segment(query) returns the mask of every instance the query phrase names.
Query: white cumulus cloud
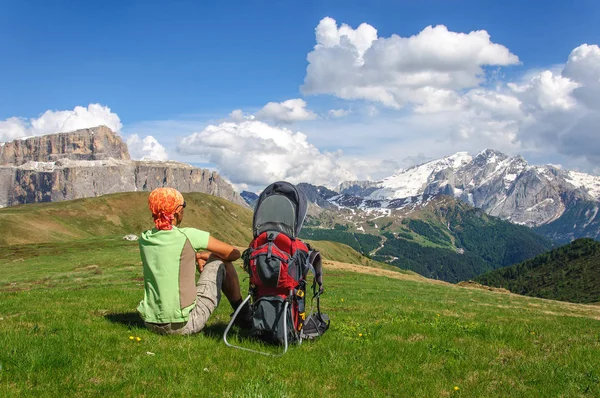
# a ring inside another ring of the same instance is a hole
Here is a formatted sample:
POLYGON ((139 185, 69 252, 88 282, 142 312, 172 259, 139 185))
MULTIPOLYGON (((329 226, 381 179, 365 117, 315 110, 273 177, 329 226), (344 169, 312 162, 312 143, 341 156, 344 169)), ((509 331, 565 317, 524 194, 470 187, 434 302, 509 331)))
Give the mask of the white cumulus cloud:
POLYGON ((484 79, 484 66, 505 66, 519 63, 519 59, 504 46, 492 42, 488 33, 484 30, 474 31, 467 34, 449 31, 444 25, 429 26, 418 34, 410 37, 391 36, 387 38, 379 37, 375 28, 365 23, 355 29, 343 23, 339 28, 335 19, 327 17, 321 20, 315 31, 317 44, 307 57, 309 63, 302 90, 306 94, 331 94, 344 99, 361 99, 377 102, 389 107, 398 108, 409 103, 416 105, 422 112, 437 111, 453 107, 458 97, 454 91, 477 87, 484 79))
POLYGON ((333 118, 339 118, 347 116, 351 113, 351 110, 349 109, 331 109, 330 111, 329 109, 328 115, 333 118))
POLYGON ((61 132, 65 132, 102 125, 105 125, 116 132, 121 130, 122 124, 118 115, 112 112, 110 108, 99 104, 91 104, 87 107, 77 106, 72 110, 68 110, 58 111, 48 110, 38 117, 29 119, 13 117, 0 121, 0 142, 4 142, 28 136, 36 136, 61 132))
POLYGON ((284 101, 279 103, 275 102, 270 102, 256 113, 256 118, 263 120, 270 120, 283 123, 291 123, 297 121, 314 120, 317 116, 311 111, 306 108, 307 104, 304 100, 298 98, 284 101))
POLYGON ((242 110, 240 109, 234 109, 229 115, 230 118, 235 122, 239 122, 244 120, 244 114, 242 110))
POLYGON ((126 141, 131 158, 138 160, 152 160, 165 161, 169 159, 166 149, 152 136, 147 136, 142 139, 138 134, 132 134, 126 141))
POLYGON ((255 116, 250 114, 246 114, 240 109, 234 109, 229 115, 229 119, 230 119, 235 122, 240 122, 246 120, 254 120, 255 116))
POLYGON ((514 150, 523 149, 533 149, 562 154, 575 158, 584 158, 593 165, 600 163, 600 144, 598 127, 600 122, 600 49, 597 45, 584 44, 574 49, 563 67, 553 70, 549 69, 527 74, 522 81, 506 83, 493 90, 480 88, 470 90, 459 98, 460 109, 447 116, 447 124, 454 125, 453 137, 459 140, 478 140, 490 147, 502 148, 510 143, 514 150))
POLYGON ((5 142, 14 140, 22 137, 27 136, 28 127, 26 119, 16 117, 13 117, 0 121, 0 142, 5 142))
POLYGON ((339 153, 323 152, 307 141, 306 135, 286 128, 276 127, 260 121, 248 120, 241 122, 225 122, 218 125, 210 125, 200 132, 192 134, 182 139, 178 147, 178 152, 185 155, 195 155, 198 160, 210 162, 217 165, 220 173, 235 184, 246 184, 256 186, 264 186, 278 180, 286 180, 294 183, 307 182, 334 187, 341 181, 357 178, 354 174, 341 167, 338 161, 339 153))
POLYGON ((572 108, 576 105, 576 100, 572 97, 572 93, 575 88, 580 87, 578 83, 566 77, 556 74, 549 70, 545 70, 534 76, 527 82, 523 84, 508 83, 508 86, 512 91, 515 96, 521 100, 525 111, 529 112, 542 111, 566 111, 572 108))
POLYGON ((573 96, 580 102, 590 109, 600 112, 600 47, 596 45, 583 44, 572 51, 561 75, 576 82, 580 85, 573 90, 573 96))
MULTIPOLYGON (((353 158, 342 158, 341 163, 357 165, 364 160, 362 169, 352 168, 359 174, 376 174, 377 161, 383 158, 402 159, 426 149, 426 157, 437 157, 464 150, 475 153, 486 148, 494 148, 510 154, 530 153, 549 162, 567 162, 568 166, 598 171, 600 160, 600 48, 597 44, 582 44, 571 51, 564 64, 550 65, 546 68, 525 70, 520 77, 507 81, 498 67, 519 64, 519 59, 508 48, 493 42, 487 32, 482 30, 468 33, 451 32, 444 26, 428 27, 412 37, 379 37, 374 27, 364 23, 354 28, 325 17, 316 28, 316 45, 307 57, 309 62, 302 91, 306 94, 327 94, 350 101, 361 100, 366 102, 363 106, 352 103, 358 115, 371 117, 336 125, 316 122, 329 133, 321 134, 314 125, 305 129, 316 144, 331 147, 338 145, 353 158), (367 133, 370 140, 365 144, 367 133), (412 105, 399 111, 405 105, 412 105)), ((333 119, 338 110, 328 112, 329 119, 333 119)))

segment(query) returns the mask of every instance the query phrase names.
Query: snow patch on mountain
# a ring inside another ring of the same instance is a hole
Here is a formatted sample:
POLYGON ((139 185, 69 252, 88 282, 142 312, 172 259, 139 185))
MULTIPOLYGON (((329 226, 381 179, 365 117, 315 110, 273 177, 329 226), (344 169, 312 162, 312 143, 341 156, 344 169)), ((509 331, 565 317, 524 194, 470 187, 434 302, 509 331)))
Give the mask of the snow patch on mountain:
POLYGON ((378 183, 381 188, 370 194, 367 198, 374 199, 403 198, 422 194, 426 186, 432 179, 432 175, 438 172, 449 168, 456 169, 465 165, 472 161, 472 156, 465 152, 459 152, 455 154, 438 160, 436 160, 412 167, 406 170, 402 170, 390 177, 385 178, 378 183))
POLYGON ((597 200, 600 200, 600 176, 596 176, 583 173, 575 171, 568 171, 566 180, 572 184, 576 187, 586 189, 589 194, 597 200))
POLYGON ((546 205, 551 205, 555 203, 553 199, 551 198, 547 198, 531 207, 527 208, 526 211, 529 212, 535 211, 539 208, 546 205))

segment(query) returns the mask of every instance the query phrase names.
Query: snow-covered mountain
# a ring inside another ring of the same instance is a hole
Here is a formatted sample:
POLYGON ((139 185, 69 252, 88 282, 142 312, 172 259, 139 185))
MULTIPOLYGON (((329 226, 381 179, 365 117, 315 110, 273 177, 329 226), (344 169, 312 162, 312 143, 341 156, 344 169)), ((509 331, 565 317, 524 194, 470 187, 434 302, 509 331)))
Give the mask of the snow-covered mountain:
POLYGON ((443 171, 449 169, 458 169, 472 162, 472 157, 466 152, 460 152, 453 155, 437 160, 428 162, 399 172, 378 182, 379 188, 367 196, 371 199, 397 199, 420 195, 424 193, 428 184, 432 183, 434 176, 443 171))
POLYGON ((353 182, 345 183, 340 186, 340 196, 329 199, 339 205, 354 203, 354 207, 369 208, 397 208, 398 200, 425 195, 437 195, 442 194, 454 196, 476 207, 482 208, 488 214, 531 227, 547 224, 560 218, 566 209, 585 201, 598 201, 600 197, 600 177, 578 172, 559 169, 551 165, 531 166, 520 156, 510 157, 497 151, 489 149, 481 152, 474 157, 464 151, 453 155, 412 167, 376 182, 353 182))
POLYGON ((568 182, 577 187, 587 190, 589 194, 597 200, 600 200, 600 177, 579 172, 575 171, 567 171, 567 176, 566 178, 568 182))

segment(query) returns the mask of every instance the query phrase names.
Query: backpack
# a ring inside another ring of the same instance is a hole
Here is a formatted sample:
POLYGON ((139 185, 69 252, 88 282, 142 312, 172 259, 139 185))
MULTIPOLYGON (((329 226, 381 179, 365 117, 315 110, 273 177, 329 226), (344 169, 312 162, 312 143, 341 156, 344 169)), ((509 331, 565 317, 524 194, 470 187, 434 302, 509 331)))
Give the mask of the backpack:
POLYGON ((323 292, 321 254, 298 238, 306 213, 307 205, 305 195, 293 185, 286 182, 277 182, 268 186, 261 194, 256 204, 253 220, 253 240, 243 254, 244 269, 249 275, 249 295, 235 312, 224 334, 224 341, 229 346, 257 352, 246 348, 234 346, 227 342, 227 334, 241 307, 251 300, 253 313, 250 335, 263 341, 284 346, 284 354, 291 342, 301 343, 305 339, 313 339, 321 335, 328 329, 330 321, 326 314, 320 312, 320 296, 323 292), (317 313, 312 311, 306 316, 306 297, 307 277, 309 272, 315 274, 312 285, 313 297, 317 304, 317 313))

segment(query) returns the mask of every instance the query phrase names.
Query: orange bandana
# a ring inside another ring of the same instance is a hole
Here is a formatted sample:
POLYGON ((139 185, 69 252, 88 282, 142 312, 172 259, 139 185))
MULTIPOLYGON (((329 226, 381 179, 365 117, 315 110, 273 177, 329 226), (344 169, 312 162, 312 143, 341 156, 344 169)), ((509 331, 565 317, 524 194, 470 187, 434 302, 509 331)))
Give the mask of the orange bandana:
POLYGON ((172 188, 157 188, 150 193, 148 200, 148 206, 152 213, 157 230, 171 230, 175 212, 177 211, 179 207, 183 206, 184 200, 180 192, 172 188))

